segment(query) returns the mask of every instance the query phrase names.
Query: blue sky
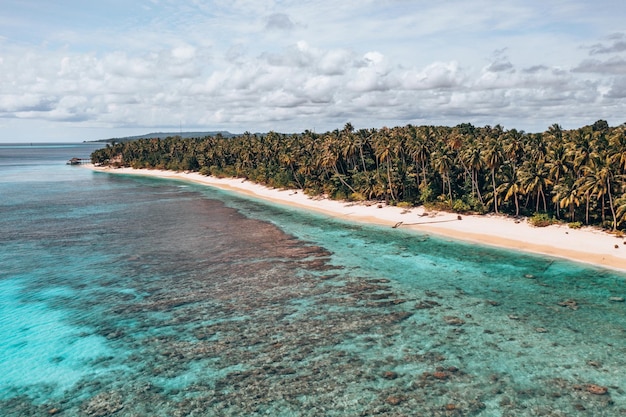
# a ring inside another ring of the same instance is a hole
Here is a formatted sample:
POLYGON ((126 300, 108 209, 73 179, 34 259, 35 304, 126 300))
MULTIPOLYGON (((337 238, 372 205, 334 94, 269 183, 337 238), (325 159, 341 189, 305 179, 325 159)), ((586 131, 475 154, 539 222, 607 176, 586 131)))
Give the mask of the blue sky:
POLYGON ((352 0, 274 1, 252 0, 120 0, 96 1, 4 0, 0 4, 0 141, 90 140, 160 131, 200 131, 205 130, 302 132, 307 129, 320 132, 342 127, 347 121, 360 128, 418 124, 454 125, 467 122, 480 126, 500 124, 506 127, 539 133, 555 122, 572 129, 604 118, 613 126, 626 122, 626 4, 622 1, 550 0, 466 1, 352 0))

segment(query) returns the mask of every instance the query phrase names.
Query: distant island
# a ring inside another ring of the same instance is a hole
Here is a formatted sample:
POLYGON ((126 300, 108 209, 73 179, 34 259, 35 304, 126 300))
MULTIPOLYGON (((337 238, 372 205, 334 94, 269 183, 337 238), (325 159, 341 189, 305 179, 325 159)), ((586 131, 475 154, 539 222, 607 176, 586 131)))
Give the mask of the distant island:
POLYGON ((100 139, 92 141, 85 141, 88 142, 95 142, 114 143, 125 142, 142 139, 150 139, 155 138, 164 139, 168 137, 178 137, 183 139, 222 135, 222 137, 229 138, 235 137, 241 135, 241 134, 232 133, 227 131, 195 131, 193 132, 155 132, 142 135, 121 137, 115 138, 100 139))

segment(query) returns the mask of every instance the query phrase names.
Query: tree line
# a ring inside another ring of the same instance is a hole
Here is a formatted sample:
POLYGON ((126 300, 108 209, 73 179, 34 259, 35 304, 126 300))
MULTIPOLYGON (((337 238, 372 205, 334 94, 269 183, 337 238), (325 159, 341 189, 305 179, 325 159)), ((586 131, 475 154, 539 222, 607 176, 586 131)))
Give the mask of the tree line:
POLYGON ((401 206, 423 205, 460 212, 501 213, 518 216, 533 216, 571 222, 576 225, 591 224, 614 230, 626 225, 626 124, 611 128, 603 119, 591 125, 566 131, 556 123, 542 133, 528 133, 514 129, 506 130, 501 125, 480 127, 465 123, 454 127, 409 125, 401 127, 355 130, 349 122, 342 128, 320 134, 308 130, 298 134, 249 134, 228 138, 219 135, 195 138, 168 137, 164 139, 144 139, 108 145, 90 155, 94 164, 187 171, 222 177, 241 177, 275 188, 301 188, 311 195, 324 195, 334 199, 359 201, 378 200, 401 206))

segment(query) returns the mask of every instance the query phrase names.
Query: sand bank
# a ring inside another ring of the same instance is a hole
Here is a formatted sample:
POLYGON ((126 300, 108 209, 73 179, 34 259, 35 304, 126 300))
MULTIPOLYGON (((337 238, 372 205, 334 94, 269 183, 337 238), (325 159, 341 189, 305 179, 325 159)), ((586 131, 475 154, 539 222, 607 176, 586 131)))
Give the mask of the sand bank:
POLYGON ((397 207, 374 204, 350 203, 318 198, 310 198, 300 190, 283 190, 273 189, 241 179, 208 177, 195 173, 188 173, 158 170, 98 167, 87 165, 90 169, 112 173, 140 175, 189 181, 244 194, 273 202, 315 211, 330 216, 347 220, 392 226, 426 232, 456 239, 572 260, 626 272, 626 237, 618 238, 594 228, 571 229, 565 225, 556 225, 539 228, 534 227, 524 220, 518 221, 509 217, 490 215, 463 215, 460 221, 457 214, 442 212, 426 212, 422 206, 407 210, 397 207))

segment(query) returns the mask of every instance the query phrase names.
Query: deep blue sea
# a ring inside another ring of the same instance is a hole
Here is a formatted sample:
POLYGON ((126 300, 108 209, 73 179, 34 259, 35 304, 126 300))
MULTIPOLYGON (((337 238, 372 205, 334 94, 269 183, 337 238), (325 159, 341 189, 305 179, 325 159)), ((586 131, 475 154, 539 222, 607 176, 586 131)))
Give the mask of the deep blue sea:
POLYGON ((341 222, 190 183, 96 172, 64 164, 70 157, 88 157, 97 144, 0 144, 0 415, 7 416, 301 416, 626 416, 626 303, 609 299, 626 296, 626 275, 564 261, 467 244, 402 230, 341 222))

